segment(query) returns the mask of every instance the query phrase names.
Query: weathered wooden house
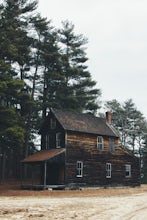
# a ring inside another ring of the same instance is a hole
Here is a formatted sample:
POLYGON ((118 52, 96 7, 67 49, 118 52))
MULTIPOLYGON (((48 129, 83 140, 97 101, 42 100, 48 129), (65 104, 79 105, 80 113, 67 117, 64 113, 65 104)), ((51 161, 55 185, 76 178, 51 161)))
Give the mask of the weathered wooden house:
POLYGON ((131 185, 135 186, 140 184, 140 172, 139 159, 136 157, 129 151, 121 147, 119 141, 119 137, 116 131, 111 124, 111 113, 107 111, 105 118, 96 117, 90 114, 81 114, 68 111, 64 111, 55 109, 51 109, 42 126, 40 132, 42 136, 42 147, 41 151, 22 160, 23 164, 27 163, 32 165, 32 167, 39 165, 41 170, 40 179, 40 184, 44 186, 63 186, 68 187, 76 185, 77 186, 100 186, 131 185))

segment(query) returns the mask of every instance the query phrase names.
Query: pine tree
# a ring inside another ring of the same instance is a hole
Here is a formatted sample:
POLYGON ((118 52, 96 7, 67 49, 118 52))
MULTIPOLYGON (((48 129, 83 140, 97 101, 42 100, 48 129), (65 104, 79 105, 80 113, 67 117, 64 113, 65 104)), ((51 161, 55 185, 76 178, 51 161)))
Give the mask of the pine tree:
POLYGON ((60 36, 62 59, 62 70, 63 78, 62 83, 60 89, 56 93, 57 98, 58 102, 62 108, 70 109, 75 110, 80 112, 85 111, 91 112, 95 113, 99 107, 98 103, 98 99, 100 95, 100 90, 95 88, 96 82, 92 80, 90 72, 87 69, 86 62, 88 59, 86 55, 85 48, 85 44, 87 43, 87 39, 82 36, 84 35, 76 35, 74 32, 74 25, 67 21, 62 22, 63 28, 59 30, 60 36))
POLYGON ((1 166, 1 170, 3 180, 6 172, 8 176, 11 175, 18 175, 18 161, 21 159, 23 151, 23 147, 25 138, 25 120, 27 112, 27 109, 29 109, 30 101, 30 99, 28 95, 23 92, 24 84, 22 80, 14 79, 12 77, 10 73, 9 75, 9 69, 3 71, 0 65, 0 153, 2 156, 1 160, 2 158, 1 164, 3 160, 3 164, 7 164, 7 167, 3 166, 1 166))
POLYGON ((55 101, 55 95, 56 91, 59 86, 62 77, 61 70, 61 61, 60 57, 61 57, 58 45, 58 37, 57 32, 53 26, 51 25, 51 21, 47 21, 47 19, 43 18, 39 15, 34 19, 32 21, 37 34, 36 35, 34 43, 35 47, 34 65, 35 67, 34 80, 33 87, 39 95, 39 101, 41 106, 43 118, 46 116, 46 109, 49 107, 53 107, 58 106, 58 103, 56 99, 55 101))
POLYGON ((87 59, 84 46, 87 41, 82 35, 74 35, 74 25, 68 22, 63 22, 63 29, 59 30, 57 34, 56 29, 50 27, 47 32, 42 33, 42 39, 44 39, 44 42, 42 41, 40 53, 42 61, 42 67, 44 64, 43 77, 43 93, 41 97, 43 101, 43 119, 46 115, 46 109, 52 107, 74 110, 80 112, 85 111, 95 113, 99 107, 97 101, 100 95, 100 90, 93 88, 96 86, 96 82, 92 80, 91 75, 87 70, 85 63, 87 59))
POLYGON ((96 113, 96 111, 99 107, 98 102, 97 102, 100 95, 100 90, 95 88, 96 82, 92 80, 91 75, 88 71, 85 63, 88 59, 86 56, 84 45, 88 42, 82 35, 74 35, 74 25, 73 25, 67 21, 63 23, 63 29, 59 29, 58 34, 55 29, 50 26, 50 28, 42 34, 42 39, 44 39, 44 42, 42 41, 40 49, 40 57, 42 61, 43 73, 43 93, 41 97, 43 101, 43 119, 46 115, 46 109, 52 107, 74 110, 80 112, 84 111, 89 112, 96 113))
POLYGON ((146 128, 147 130, 145 119, 143 115, 136 107, 131 98, 123 103, 120 103, 116 100, 108 101, 106 104, 106 108, 113 112, 113 123, 114 125, 118 130, 120 134, 121 143, 124 148, 127 148, 131 150, 135 155, 136 151, 138 155, 140 151, 143 146, 144 137, 144 133, 146 133, 146 128))
POLYGON ((32 35, 33 41, 32 61, 31 63, 34 68, 32 78, 32 93, 31 91, 32 98, 34 98, 37 88, 38 82, 40 82, 41 78, 42 69, 44 66, 43 62, 41 58, 42 50, 42 45, 44 41, 44 36, 47 32, 49 27, 48 26, 50 22, 45 18, 42 18, 40 14, 37 14, 36 16, 31 19, 32 27, 33 31, 34 30, 32 35))
POLYGON ((2 156, 1 166, 2 170, 2 178, 4 178, 5 174, 17 175, 16 171, 18 170, 18 162, 22 156, 25 139, 26 132, 25 128, 26 120, 28 116, 28 111, 32 103, 31 98, 27 92, 26 88, 26 84, 24 81, 24 75, 25 67, 28 63, 30 50, 30 39, 27 35, 25 28, 27 23, 28 15, 25 19, 25 14, 31 11, 35 7, 35 3, 27 3, 27 1, 22 1, 18 0, 12 1, 8 0, 3 2, 0 12, 0 75, 0 138, 0 152, 2 156), (7 157, 7 163, 5 162, 7 157), (8 170, 11 172, 9 174, 8 170))

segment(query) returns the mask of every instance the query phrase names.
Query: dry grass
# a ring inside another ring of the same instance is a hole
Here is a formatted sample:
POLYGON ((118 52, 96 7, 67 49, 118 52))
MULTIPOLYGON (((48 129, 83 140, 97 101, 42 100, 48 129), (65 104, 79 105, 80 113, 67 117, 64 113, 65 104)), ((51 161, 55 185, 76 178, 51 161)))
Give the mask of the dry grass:
POLYGON ((26 196, 33 197, 31 196, 44 197, 89 197, 102 197, 121 196, 125 196, 147 192, 147 185, 142 185, 139 187, 130 187, 110 188, 105 188, 107 189, 101 188, 89 189, 87 188, 83 190, 55 190, 51 191, 47 190, 42 191, 28 190, 21 190, 20 187, 20 182, 12 181, 10 182, 0 183, 0 196, 10 196, 21 197, 26 196))

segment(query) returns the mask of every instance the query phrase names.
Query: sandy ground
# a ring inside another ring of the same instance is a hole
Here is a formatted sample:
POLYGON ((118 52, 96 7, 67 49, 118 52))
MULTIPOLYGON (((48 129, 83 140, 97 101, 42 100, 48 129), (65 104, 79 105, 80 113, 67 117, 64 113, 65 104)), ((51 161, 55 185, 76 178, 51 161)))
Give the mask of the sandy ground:
POLYGON ((81 220, 147 220, 147 186, 143 184, 143 186, 135 188, 128 188, 106 189, 91 189, 72 191, 26 191, 15 189, 0 189, 0 219, 5 220, 10 219, 39 220, 39 219, 46 220, 55 220, 53 219, 68 220, 72 219, 81 220))

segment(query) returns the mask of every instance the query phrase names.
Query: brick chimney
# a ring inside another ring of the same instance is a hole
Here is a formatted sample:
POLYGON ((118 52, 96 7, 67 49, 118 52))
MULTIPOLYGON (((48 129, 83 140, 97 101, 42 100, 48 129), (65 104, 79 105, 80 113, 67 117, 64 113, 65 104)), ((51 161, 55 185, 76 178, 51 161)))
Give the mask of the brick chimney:
POLYGON ((112 113, 109 111, 107 111, 106 114, 106 122, 111 125, 112 119, 112 113))

